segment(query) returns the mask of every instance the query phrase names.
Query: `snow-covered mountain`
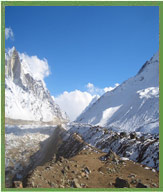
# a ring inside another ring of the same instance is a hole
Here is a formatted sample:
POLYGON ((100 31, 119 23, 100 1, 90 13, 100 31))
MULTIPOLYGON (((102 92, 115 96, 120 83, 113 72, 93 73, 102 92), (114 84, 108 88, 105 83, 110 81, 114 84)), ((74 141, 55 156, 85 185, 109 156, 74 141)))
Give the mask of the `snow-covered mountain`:
POLYGON ((83 124, 73 122, 67 125, 68 133, 67 131, 67 136, 65 136, 65 140, 66 146, 64 143, 63 146, 63 151, 66 151, 68 155, 68 147, 70 147, 70 153, 74 154, 77 150, 81 150, 82 145, 75 145, 74 140, 73 138, 74 134, 79 138, 80 138, 88 145, 97 149, 97 148, 103 151, 108 153, 111 150, 115 152, 118 155, 122 157, 126 157, 133 161, 138 162, 147 166, 157 168, 155 169, 159 170, 159 134, 153 134, 137 132, 137 133, 133 132, 127 133, 124 132, 118 133, 116 131, 108 130, 107 128, 96 125, 83 124), (73 141, 73 145, 69 143, 73 141))
POLYGON ((6 61, 5 62, 5 118, 16 119, 46 122, 60 123, 68 120, 66 114, 60 110, 59 106, 57 105, 47 89, 45 84, 43 80, 37 78, 33 75, 27 62, 24 62, 20 59, 19 54, 14 47, 8 51, 6 51, 5 56, 6 61))
POLYGON ((86 123, 111 128, 118 131, 132 131, 152 133, 159 133, 159 53, 156 53, 151 59, 144 64, 137 74, 137 75, 127 80, 120 85, 112 91, 107 92, 103 95, 92 105, 83 113, 77 118, 76 122, 82 123, 86 123))
POLYGON ((90 110, 88 109, 92 107, 91 106, 101 97, 99 95, 95 95, 92 99, 88 105, 76 119, 80 118, 80 116, 86 112, 88 110, 90 110))

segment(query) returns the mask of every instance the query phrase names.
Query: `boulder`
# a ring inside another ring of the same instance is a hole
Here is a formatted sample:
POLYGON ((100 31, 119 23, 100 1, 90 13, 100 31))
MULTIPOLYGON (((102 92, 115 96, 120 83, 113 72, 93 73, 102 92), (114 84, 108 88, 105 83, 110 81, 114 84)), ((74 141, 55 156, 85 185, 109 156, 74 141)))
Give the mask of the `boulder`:
POLYGON ((59 160, 62 164, 64 161, 64 157, 62 155, 60 158, 59 156, 59 160))
POLYGON ((86 168, 85 166, 84 171, 86 174, 90 174, 91 172, 91 171, 87 166, 86 168))
POLYGON ((78 183, 78 179, 73 179, 71 182, 71 186, 75 188, 81 188, 80 184, 78 183))
POLYGON ((127 180, 122 179, 118 177, 117 176, 115 183, 115 187, 118 188, 125 188, 125 187, 129 188, 130 186, 130 185, 127 180))
POLYGON ((70 168, 71 167, 67 166, 65 168, 66 171, 70 170, 70 168))
POLYGON ((86 175, 85 171, 84 173, 83 171, 81 174, 82 177, 85 177, 86 175))
POLYGON ((100 167, 98 170, 98 172, 105 173, 106 171, 106 167, 102 166, 104 167, 100 167))
POLYGON ((65 170, 63 169, 62 168, 61 172, 64 176, 65 174, 65 170))
POLYGON ((130 139, 135 139, 136 138, 136 134, 137 133, 133 132, 131 133, 130 134, 130 139))
POLYGON ((133 184, 137 184, 137 180, 135 179, 131 179, 131 182, 129 183, 133 184))
POLYGON ((144 184, 139 182, 136 186, 136 188, 148 188, 148 186, 144 184))
POLYGON ((116 152, 115 154, 111 149, 107 154, 100 157, 99 159, 102 161, 107 161, 109 159, 117 163, 118 165, 119 160, 117 154, 116 156, 116 152))
POLYGON ((153 187, 157 187, 157 184, 153 183, 152 184, 153 187))
POLYGON ((135 178, 137 175, 133 173, 132 173, 127 176, 130 178, 135 178))
POLYGON ((144 142, 145 141, 145 137, 143 136, 141 136, 140 139, 141 142, 144 142))
POLYGON ((118 155, 117 157, 116 153, 111 150, 110 150, 108 154, 110 159, 118 164, 119 160, 118 159, 118 155))
POLYGON ((127 135, 127 133, 125 132, 120 132, 120 137, 123 138, 121 137, 126 137, 127 135))
POLYGON ((104 134, 108 134, 108 132, 109 134, 108 129, 105 128, 104 130, 104 134))
POLYGON ((13 182, 14 188, 23 188, 23 185, 21 181, 15 181, 13 182))

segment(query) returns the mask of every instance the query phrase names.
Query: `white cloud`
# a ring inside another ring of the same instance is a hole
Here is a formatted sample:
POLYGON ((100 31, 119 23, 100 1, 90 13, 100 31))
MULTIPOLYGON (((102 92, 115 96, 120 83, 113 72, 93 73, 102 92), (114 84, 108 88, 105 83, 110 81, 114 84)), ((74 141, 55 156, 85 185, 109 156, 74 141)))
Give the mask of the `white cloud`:
POLYGON ((88 83, 86 86, 88 92, 92 95, 102 95, 104 92, 104 90, 94 86, 92 83, 88 83))
POLYGON ((116 88, 119 84, 117 82, 114 87, 109 86, 111 87, 99 88, 95 86, 91 83, 88 83, 86 86, 88 92, 93 95, 101 95, 108 91, 111 91, 116 88))
POLYGON ((11 28, 9 27, 10 28, 5 28, 5 38, 6 40, 9 39, 13 40, 14 38, 14 34, 11 28))
POLYGON ((85 108, 86 107, 87 107, 92 100, 93 96, 90 93, 86 92, 81 92, 80 90, 76 90, 74 91, 68 92, 66 91, 62 94, 55 98, 56 103, 59 105, 62 110, 66 112, 69 117, 71 121, 75 120, 85 108))
MULTIPOLYGON (((32 76, 36 79, 42 80, 50 74, 50 71, 47 59, 43 58, 44 59, 41 59, 36 56, 30 56, 28 55, 29 54, 23 53, 18 52, 21 62, 22 67, 23 65, 23 71, 25 74, 28 73, 32 74, 32 76)), ((9 48, 5 50, 5 57, 8 58, 6 57, 11 57, 14 49, 16 48, 14 47, 10 48, 9 48)))
POLYGON ((69 117, 71 121, 75 120, 83 111, 90 103, 95 96, 97 96, 101 95, 106 92, 112 90, 120 84, 115 84, 115 86, 113 87, 109 87, 101 88, 95 87, 92 83, 88 83, 86 86, 87 90, 86 92, 83 92, 79 90, 77 90, 69 92, 66 91, 62 93, 62 94, 55 98, 56 103, 59 105, 62 110, 66 112, 69 117))
POLYGON ((89 83, 85 86, 90 89, 94 87, 95 86, 91 83, 89 83))
POLYGON ((109 86, 111 87, 106 87, 104 88, 104 92, 112 91, 113 90, 118 86, 120 85, 117 83, 116 83, 114 87, 109 86))
POLYGON ((50 72, 48 62, 44 57, 44 59, 40 59, 36 56, 30 56, 25 53, 19 53, 19 54, 22 64, 22 65, 26 66, 24 67, 27 73, 28 72, 32 72, 34 78, 43 80, 44 78, 50 74, 50 72))

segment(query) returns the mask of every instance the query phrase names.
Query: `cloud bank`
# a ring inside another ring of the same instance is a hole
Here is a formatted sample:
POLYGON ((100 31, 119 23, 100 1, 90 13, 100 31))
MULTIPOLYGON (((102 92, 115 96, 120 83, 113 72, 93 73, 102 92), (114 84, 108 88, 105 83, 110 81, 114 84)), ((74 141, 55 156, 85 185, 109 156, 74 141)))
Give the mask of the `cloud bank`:
POLYGON ((88 92, 92 95, 100 95, 104 93, 104 90, 99 88, 95 86, 91 83, 88 83, 86 86, 88 92))
POLYGON ((115 84, 115 86, 113 87, 109 87, 101 88, 101 89, 95 86, 91 83, 88 83, 85 87, 88 89, 84 92, 77 90, 69 92, 66 91, 62 94, 55 98, 56 103, 59 105, 62 110, 66 112, 69 117, 71 121, 74 121, 83 111, 90 103, 95 96, 99 96, 108 91, 110 91, 112 90, 120 84, 115 84))
POLYGON ((13 40, 14 38, 14 34, 11 28, 9 27, 10 28, 5 28, 5 38, 6 40, 10 39, 13 40))
POLYGON ((117 83, 112 87, 110 86, 111 87, 99 88, 95 86, 93 85, 95 84, 90 83, 89 82, 86 86, 88 92, 93 95, 101 95, 108 91, 112 91, 114 89, 118 86, 120 85, 117 83))
POLYGON ((75 120, 78 115, 84 110, 86 106, 88 106, 91 101, 93 97, 90 93, 86 92, 83 92, 79 90, 75 90, 75 91, 68 92, 66 91, 62 94, 55 98, 56 103, 59 105, 62 110, 66 112, 69 117, 71 121, 75 120))
POLYGON ((21 61, 24 66, 27 66, 24 68, 28 71, 32 71, 30 72, 32 73, 34 78, 43 80, 46 77, 50 74, 50 70, 49 68, 48 61, 44 58, 45 59, 41 59, 36 56, 30 56, 25 53, 19 53, 21 61))
MULTIPOLYGON (((43 81, 45 77, 49 76, 50 72, 50 70, 47 59, 43 58, 43 59, 38 58, 38 56, 30 56, 26 53, 22 53, 18 52, 21 62, 22 67, 23 66, 24 73, 28 73, 32 74, 33 77, 38 80, 42 80, 43 81)), ((5 50, 5 56, 7 60, 7 57, 11 57, 12 53, 15 48, 16 47, 11 47, 13 48, 9 48, 5 50)))
MULTIPOLYGON (((70 92, 65 91, 61 94, 58 96, 54 98, 55 102, 59 105, 62 110, 67 113, 67 114, 72 122, 73 121, 77 118, 96 96, 100 96, 105 93, 105 92, 110 91, 117 87, 120 84, 116 83, 113 87, 109 87, 101 88, 97 87, 93 84, 89 82, 85 87, 86 91, 75 90, 70 92)), ((21 62, 24 67, 23 68, 25 73, 32 73, 32 74, 35 79, 38 79, 42 80, 45 85, 44 78, 48 76, 50 73, 48 62, 45 58, 41 59, 36 56, 29 56, 28 54, 24 53, 19 53, 20 58, 21 62)), ((12 53, 13 48, 6 50, 6 51, 10 56, 12 53)))

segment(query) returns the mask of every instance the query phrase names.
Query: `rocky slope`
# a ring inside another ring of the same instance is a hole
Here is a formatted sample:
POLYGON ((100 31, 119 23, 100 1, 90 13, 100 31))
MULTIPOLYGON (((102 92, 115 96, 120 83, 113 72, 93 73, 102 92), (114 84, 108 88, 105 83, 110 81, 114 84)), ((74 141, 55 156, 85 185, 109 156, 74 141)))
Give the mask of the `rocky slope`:
POLYGON ((55 155, 50 162, 48 162, 43 166, 39 166, 34 170, 30 172, 27 179, 24 183, 24 187, 31 188, 116 188, 122 188, 126 187, 135 188, 145 188, 149 187, 151 188, 155 188, 159 186, 158 179, 158 173, 153 171, 147 167, 143 167, 139 164, 131 161, 119 159, 118 155, 116 159, 110 155, 105 161, 100 160, 108 154, 104 153, 98 153, 88 148, 83 150, 78 154, 68 159, 62 157, 56 161, 55 155), (117 159, 118 163, 115 163, 117 159))
POLYGON ((33 121, 48 122, 52 122, 55 124, 59 124, 63 122, 67 122, 68 119, 65 113, 61 111, 58 105, 54 101, 46 87, 44 81, 41 79, 35 78, 30 70, 29 64, 20 60, 19 54, 14 47, 10 52, 6 52, 5 59, 6 57, 5 74, 5 117, 9 119, 26 120, 33 121))
POLYGON ((77 118, 76 122, 81 123, 87 123, 95 125, 99 125, 105 127, 111 128, 117 131, 128 131, 128 132, 132 131, 148 133, 159 133, 159 53, 156 53, 150 60, 145 63, 137 74, 137 75, 127 80, 120 85, 112 91, 107 92, 96 101, 96 102, 77 118))
MULTIPOLYGON (((49 139, 50 142, 47 145, 49 150, 54 149, 50 159, 42 159, 35 169, 31 170, 23 181, 23 187, 30 188, 116 188, 122 188, 126 187, 137 188, 155 188, 159 186, 159 173, 154 168, 145 166, 123 157, 119 156, 110 149, 107 153, 96 147, 86 142, 83 137, 76 132, 68 131, 67 132, 58 130, 58 134, 62 141, 60 139, 60 143, 56 148, 56 144, 50 144, 53 140, 54 136, 49 139)), ((46 147, 39 151, 37 155, 41 154, 44 150, 45 157, 47 152, 46 147)), ((114 143, 111 138, 107 140, 114 145, 114 143)), ((125 153, 125 145, 122 144, 123 150, 125 153)), ((120 139, 124 140, 124 136, 120 139)), ((140 143, 145 146, 147 144, 140 143)), ((13 185, 16 185, 15 181, 13 185)))
MULTIPOLYGON (((118 155, 122 157, 126 157, 133 161, 138 162, 147 166, 157 168, 155 169, 159 170, 159 135, 157 134, 152 135, 152 134, 139 133, 133 132, 129 133, 125 132, 121 132, 119 133, 112 130, 108 130, 107 128, 98 126, 94 126, 86 124, 82 124, 72 123, 69 127, 69 131, 70 135, 74 134, 74 133, 79 135, 83 140, 91 146, 95 147, 103 151, 104 152, 108 152, 111 150, 115 152, 118 155)), ((71 148, 72 150, 75 145, 74 144, 71 148)))
POLYGON ((158 53, 148 62, 143 66, 136 76, 128 80, 114 90, 105 94, 100 98, 90 104, 77 120, 78 122, 69 123, 63 127, 47 126, 45 122, 54 124, 66 122, 62 112, 59 109, 48 92, 42 80, 35 79, 29 71, 23 68, 17 52, 14 48, 12 55, 6 56, 6 119, 9 123, 17 125, 17 121, 23 125, 15 126, 10 126, 6 125, 6 171, 8 186, 32 188, 96 188, 133 187, 142 188, 159 186, 159 98, 158 75, 158 53), (26 125, 34 121, 39 125, 30 126, 26 125), (22 120, 22 113, 26 121, 22 120), (12 170, 16 176, 13 177, 12 170))

